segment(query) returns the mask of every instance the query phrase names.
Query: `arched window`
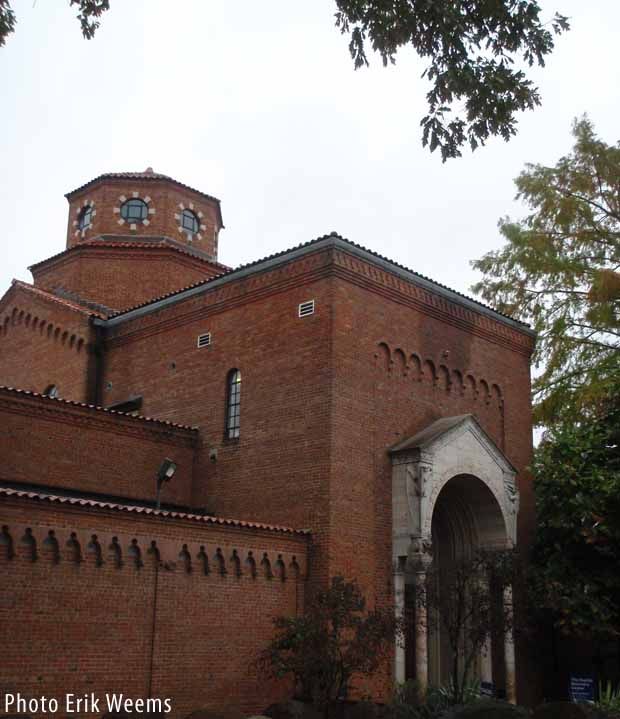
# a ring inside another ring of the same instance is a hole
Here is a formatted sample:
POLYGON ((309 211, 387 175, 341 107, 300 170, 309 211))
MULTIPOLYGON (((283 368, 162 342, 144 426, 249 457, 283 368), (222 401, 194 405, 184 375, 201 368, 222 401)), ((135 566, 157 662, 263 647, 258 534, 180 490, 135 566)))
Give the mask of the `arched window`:
POLYGON ((240 434, 240 401, 241 379, 241 372, 237 369, 233 369, 228 373, 227 382, 227 399, 225 435, 229 439, 239 438, 240 434))

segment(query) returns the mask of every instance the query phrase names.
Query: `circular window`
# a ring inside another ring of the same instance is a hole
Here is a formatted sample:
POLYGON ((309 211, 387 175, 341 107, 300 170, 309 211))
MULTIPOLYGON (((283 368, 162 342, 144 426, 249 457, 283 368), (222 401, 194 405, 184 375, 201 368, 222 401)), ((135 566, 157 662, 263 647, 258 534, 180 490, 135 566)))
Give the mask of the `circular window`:
POLYGON ((148 206, 142 199, 130 199, 122 204, 120 210, 121 217, 129 223, 141 223, 148 217, 148 206))
POLYGON ((184 209, 181 216, 181 225, 184 230, 190 232, 191 234, 195 234, 198 232, 200 225, 197 215, 192 211, 188 209, 184 209))
POLYGON ((78 229, 82 231, 87 229, 91 225, 92 219, 92 215, 93 209, 91 205, 87 205, 82 208, 79 214, 78 219, 78 229))

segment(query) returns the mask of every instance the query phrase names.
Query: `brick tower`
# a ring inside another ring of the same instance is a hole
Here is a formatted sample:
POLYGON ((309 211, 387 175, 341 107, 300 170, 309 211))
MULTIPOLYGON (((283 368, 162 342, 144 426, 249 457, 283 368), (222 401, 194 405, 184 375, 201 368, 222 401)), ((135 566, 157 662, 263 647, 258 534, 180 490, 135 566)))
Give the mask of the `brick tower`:
POLYGON ((148 168, 143 172, 104 173, 65 195, 69 203, 66 250, 31 267, 36 287, 82 300, 113 310, 123 309, 220 273, 226 268, 217 263, 218 235, 223 226, 219 200, 148 168))

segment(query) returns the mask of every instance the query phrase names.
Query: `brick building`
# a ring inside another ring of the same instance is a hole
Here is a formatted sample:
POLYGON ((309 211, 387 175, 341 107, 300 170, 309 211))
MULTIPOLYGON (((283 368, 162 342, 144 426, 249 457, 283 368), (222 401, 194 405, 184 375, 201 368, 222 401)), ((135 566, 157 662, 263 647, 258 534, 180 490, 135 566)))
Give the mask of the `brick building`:
MULTIPOLYGON (((218 237, 223 225, 219 200, 149 169, 142 173, 103 174, 70 193, 66 250, 31 267, 33 285, 15 280, 0 301, 0 520, 2 688, 29 696, 115 691, 136 697, 171 697, 175 719, 202 708, 255 713, 291 690, 287 684, 265 684, 251 663, 270 635, 272 616, 303 611, 305 593, 337 574, 357 579, 370 601, 405 609, 408 584, 420 580, 430 561, 456 555, 463 546, 500 546, 528 540, 533 524, 533 494, 526 468, 531 458, 530 361, 534 334, 524 325, 333 233, 233 270, 217 262, 218 237), (170 481, 157 483, 166 459, 177 467, 170 481)), ((372 683, 356 689, 384 698, 395 679, 440 682, 447 672, 440 639, 413 635, 372 683)), ((510 638, 496 638, 492 654, 480 659, 480 675, 514 698, 514 649, 510 638)), ((517 681, 520 698, 535 690, 519 647, 517 681)))

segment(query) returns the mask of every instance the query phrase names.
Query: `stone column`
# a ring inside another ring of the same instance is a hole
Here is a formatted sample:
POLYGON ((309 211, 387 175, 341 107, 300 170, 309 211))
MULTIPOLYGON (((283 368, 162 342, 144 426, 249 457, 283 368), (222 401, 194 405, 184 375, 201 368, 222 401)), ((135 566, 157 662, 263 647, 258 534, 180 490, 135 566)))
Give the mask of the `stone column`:
MULTIPOLYGON (((394 595, 395 615, 397 623, 403 623, 405 616, 405 571, 406 557, 399 557, 394 565, 394 595)), ((397 637, 395 648, 395 662, 394 677, 396 683, 404 683, 406 680, 406 662, 405 637, 404 633, 397 637)))
POLYGON ((432 562, 431 542, 423 540, 415 540, 412 544, 411 565, 414 574, 415 592, 415 655, 416 677, 419 693, 419 698, 421 702, 425 700, 426 692, 428 685, 429 668, 428 645, 428 622, 426 600, 426 589, 427 573, 432 562))
POLYGON ((515 652, 513 631, 512 627, 513 623, 513 607, 512 588, 509 586, 505 588, 503 597, 505 610, 509 617, 508 628, 505 634, 504 643, 505 666, 506 676, 506 698, 508 702, 515 704, 517 700, 516 693, 516 675, 515 652))
POLYGON ((493 684, 492 658, 491 637, 487 637, 486 641, 482 647, 480 659, 480 679, 481 683, 493 684))
MULTIPOLYGON (((493 682, 492 640, 491 631, 481 648, 480 661, 480 679, 481 683, 486 683, 492 686, 493 682)), ((488 597, 489 607, 489 629, 492 625, 491 618, 492 614, 491 603, 491 590, 488 576, 481 579, 480 585, 482 596, 488 597)))

